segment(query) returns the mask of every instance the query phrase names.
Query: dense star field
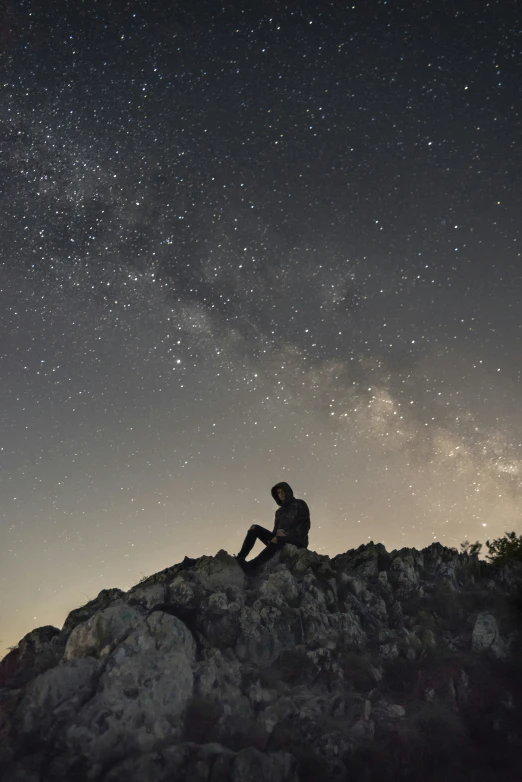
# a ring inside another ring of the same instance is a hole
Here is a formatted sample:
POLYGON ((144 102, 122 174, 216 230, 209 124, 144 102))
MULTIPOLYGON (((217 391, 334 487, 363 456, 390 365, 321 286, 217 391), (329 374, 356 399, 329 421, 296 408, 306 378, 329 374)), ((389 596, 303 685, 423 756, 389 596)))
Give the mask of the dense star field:
POLYGON ((521 144, 522 24, 516 2, 250 2, 27 2, 3 4, 0 39, 1 407, 0 653, 37 625, 62 624, 67 612, 108 587, 127 589, 142 577, 190 556, 238 551, 249 525, 272 526, 276 507, 269 489, 286 480, 311 511, 310 548, 331 556, 372 539, 393 548, 491 538, 520 527, 522 448, 521 380, 522 330, 521 144))

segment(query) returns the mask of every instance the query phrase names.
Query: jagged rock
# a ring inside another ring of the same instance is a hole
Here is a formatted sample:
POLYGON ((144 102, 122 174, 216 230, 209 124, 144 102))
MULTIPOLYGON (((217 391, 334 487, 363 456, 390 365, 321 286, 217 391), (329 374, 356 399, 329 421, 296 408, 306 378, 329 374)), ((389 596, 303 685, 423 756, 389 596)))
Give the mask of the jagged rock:
POLYGON ((102 662, 91 657, 72 661, 66 664, 61 664, 36 677, 25 689, 24 695, 18 708, 13 721, 18 734, 22 736, 38 737, 42 741, 49 741, 54 736, 64 730, 74 719, 82 706, 91 696, 103 666, 102 662))
POLYGON ((347 552, 336 557, 332 561, 336 570, 343 572, 364 582, 375 579, 382 568, 380 566, 381 561, 389 557, 383 545, 371 543, 361 545, 357 550, 347 552))
POLYGON ((269 780, 276 782, 299 782, 295 771, 296 763, 295 759, 291 754, 283 752, 271 753, 263 753, 253 747, 249 747, 240 751, 234 759, 231 765, 231 773, 229 778, 231 782, 265 782, 269 780))
POLYGON ((287 697, 282 697, 274 703, 263 710, 257 715, 255 729, 257 748, 264 749, 267 747, 270 736, 278 724, 292 717, 292 715, 299 714, 299 719, 303 718, 292 699, 287 697))
POLYGON ((231 654, 225 655, 217 649, 203 652, 204 659, 194 665, 194 676, 193 697, 200 700, 200 710, 208 709, 212 711, 216 719, 216 723, 213 740, 226 744, 232 737, 242 735, 248 732, 254 720, 254 713, 249 698, 242 690, 242 674, 240 662, 231 654))
POLYGON ((265 581, 261 583, 259 590, 260 601, 278 606, 285 606, 298 599, 299 593, 297 583, 295 578, 284 566, 282 568, 269 574, 265 581))
POLYGON ((387 598, 392 594, 392 587, 389 581, 387 571, 382 571, 378 573, 378 586, 382 594, 387 598))
POLYGON ((109 657, 89 701, 70 722, 65 732, 65 743, 72 756, 79 756, 92 765, 93 772, 101 773, 106 765, 133 752, 151 752, 168 743, 173 743, 182 736, 182 717, 193 691, 193 667, 195 660, 195 642, 184 624, 178 618, 156 611, 134 628, 128 637, 119 644, 114 654, 109 657))
MULTIPOLYGON (((103 778, 103 782, 144 782, 162 782, 167 778, 166 774, 169 774, 171 779, 179 779, 181 771, 188 771, 191 765, 195 765, 194 760, 190 764, 190 748, 185 745, 180 745, 173 747, 168 747, 156 752, 142 753, 138 755, 134 755, 116 764, 103 778)), ((219 757, 221 748, 216 748, 215 753, 219 757)))
POLYGON ((508 590, 511 591, 514 587, 515 590, 520 588, 520 583, 522 580, 522 562, 513 562, 510 566, 506 565, 502 567, 498 575, 499 580, 504 590, 508 590))
POLYGON ((381 703, 385 700, 384 699, 382 694, 378 689, 374 688, 368 693, 368 698, 373 705, 380 703, 381 703))
POLYGON ((348 735, 353 739, 363 742, 367 742, 373 739, 375 732, 375 723, 369 719, 359 719, 348 731, 348 735))
POLYGON ((380 655, 385 659, 394 659, 399 656, 399 652, 398 647, 396 642, 391 643, 381 644, 379 648, 380 655))
MULTIPOLYGON (((371 543, 332 558, 288 545, 259 571, 246 577, 237 560, 221 550, 215 557, 188 558, 140 582, 129 591, 103 590, 96 599, 69 614, 62 629, 47 627, 30 632, 0 664, 0 782, 247 782, 269 779, 282 782, 359 779, 356 763, 362 751, 368 779, 378 777, 379 744, 394 746, 392 776, 410 781, 421 777, 412 763, 427 750, 423 741, 441 741, 432 756, 447 758, 438 777, 452 782, 451 763, 463 753, 444 751, 454 736, 466 737, 465 720, 484 735, 492 731, 502 744, 502 779, 511 782, 509 762, 518 763, 521 721, 522 676, 515 665, 522 643, 514 596, 522 578, 517 568, 500 572, 436 543, 424 550, 402 549, 388 554, 382 545, 371 543), (506 630, 507 644, 498 631, 497 610, 506 630), (477 725, 483 696, 484 726, 477 725)), ((482 774, 485 741, 468 753, 476 782, 492 782, 482 774)))
POLYGON ((68 615, 62 628, 61 632, 64 636, 68 636, 75 626, 86 621, 97 612, 104 609, 114 602, 123 599, 125 594, 122 590, 114 588, 112 589, 105 589, 100 592, 98 596, 83 606, 73 610, 68 615))
POLYGON ((245 582, 245 576, 242 570, 238 566, 237 560, 231 556, 224 550, 220 550, 215 557, 201 557, 189 571, 196 581, 207 591, 221 591, 225 590, 229 587, 234 586, 240 589, 244 588, 245 582))
POLYGON ((394 579, 397 584, 411 586, 419 584, 419 573, 415 566, 416 564, 413 554, 410 550, 401 549, 392 559, 390 566, 390 576, 394 579))
POLYGON ((251 684, 247 689, 246 694, 253 708, 257 710, 271 704, 277 697, 277 690, 263 687, 258 678, 255 683, 251 684))
POLYGON ((63 653, 63 641, 57 628, 50 626, 43 626, 32 631, 22 638, 17 647, 10 651, 0 663, 0 687, 18 688, 23 686, 36 676, 57 664, 63 653))
POLYGON ((136 609, 122 604, 116 604, 97 612, 86 621, 75 626, 68 638, 64 654, 64 660, 71 660, 89 656, 100 657, 111 653, 114 649, 130 632, 134 627, 143 621, 145 615, 136 609))
POLYGON ((168 585, 164 582, 141 583, 134 587, 125 595, 125 601, 132 605, 140 605, 150 609, 158 605, 164 604, 168 598, 168 585))
POLYGON ((483 612, 478 615, 473 629, 472 638, 473 651, 484 652, 490 652, 495 656, 499 658, 505 658, 506 654, 506 646, 500 634, 496 619, 489 613, 483 612))
POLYGON ((388 706, 387 711, 390 716, 402 718, 406 715, 406 710, 402 705, 398 704, 395 704, 388 706))

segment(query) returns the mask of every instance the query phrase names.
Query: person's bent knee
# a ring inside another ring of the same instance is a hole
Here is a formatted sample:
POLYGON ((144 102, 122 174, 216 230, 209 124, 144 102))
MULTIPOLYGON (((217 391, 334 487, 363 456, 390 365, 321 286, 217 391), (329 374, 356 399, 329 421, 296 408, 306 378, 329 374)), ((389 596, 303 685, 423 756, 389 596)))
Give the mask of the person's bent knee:
POLYGON ((254 531, 256 529, 257 525, 252 525, 250 528, 250 530, 254 531))

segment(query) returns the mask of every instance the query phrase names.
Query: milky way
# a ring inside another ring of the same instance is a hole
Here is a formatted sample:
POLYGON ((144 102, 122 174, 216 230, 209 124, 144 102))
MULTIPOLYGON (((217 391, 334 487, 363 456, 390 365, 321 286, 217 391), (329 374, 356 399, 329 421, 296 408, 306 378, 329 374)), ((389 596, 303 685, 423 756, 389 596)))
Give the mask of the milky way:
POLYGON ((238 551, 250 523, 271 527, 276 508, 269 488, 284 479, 311 509, 310 548, 331 556, 372 539, 393 548, 491 538, 520 527, 522 449, 521 380, 521 28, 514 4, 299 3, 159 3, 45 3, 41 1, 7 6, 2 20, 0 127, 2 466, 0 647, 4 651, 34 626, 63 623, 66 613, 108 587, 128 588, 142 577, 190 556, 238 551))

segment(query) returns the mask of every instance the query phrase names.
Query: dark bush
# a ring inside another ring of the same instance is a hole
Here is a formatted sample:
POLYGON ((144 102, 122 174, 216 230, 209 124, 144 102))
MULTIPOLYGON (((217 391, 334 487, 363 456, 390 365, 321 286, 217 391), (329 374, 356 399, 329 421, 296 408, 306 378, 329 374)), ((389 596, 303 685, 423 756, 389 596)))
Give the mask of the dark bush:
POLYGON ((431 613, 437 624, 443 624, 444 628, 455 633, 461 630, 465 618, 463 608, 458 593, 447 586, 443 584, 436 587, 426 598, 425 606, 427 611, 431 613))
POLYGON ((343 672, 345 681, 352 685, 355 690, 363 692, 369 690, 376 684, 375 675, 370 662, 366 657, 353 651, 346 650, 340 653, 337 660, 340 667, 343 672))
POLYGON ((478 541, 472 544, 466 539, 460 546, 462 554, 466 554, 470 557, 478 556, 482 548, 482 544, 478 541))
POLYGON ((444 707, 426 704, 404 724, 392 731, 388 728, 376 731, 375 740, 371 747, 360 748, 342 758, 348 770, 348 779, 355 779, 359 782, 421 782, 468 782, 472 779, 476 779, 467 764, 469 757, 466 732, 459 717, 444 707))
POLYGON ((339 782, 346 782, 346 773, 344 765, 336 769, 332 769, 326 759, 307 750, 297 749, 292 752, 298 761, 297 771, 299 782, 339 782))
POLYGON ((199 696, 196 696, 191 699, 187 708, 185 722, 185 740, 188 741, 203 744, 216 740, 217 723, 221 715, 221 710, 216 702, 208 698, 204 698, 199 696))
POLYGON ((511 565, 515 563, 522 563, 522 535, 518 536, 513 532, 506 532, 504 537, 498 538, 492 541, 485 541, 489 551, 488 558, 494 566, 500 568, 506 565, 511 565))
POLYGON ((384 661, 383 665, 384 681, 386 688, 399 695, 412 695, 415 689, 418 677, 418 666, 403 657, 397 657, 397 658, 384 661))
POLYGON ((312 659, 304 651, 296 650, 284 650, 273 664, 273 669, 278 671, 281 679, 288 684, 295 684, 312 680, 317 675, 318 671, 312 659))

